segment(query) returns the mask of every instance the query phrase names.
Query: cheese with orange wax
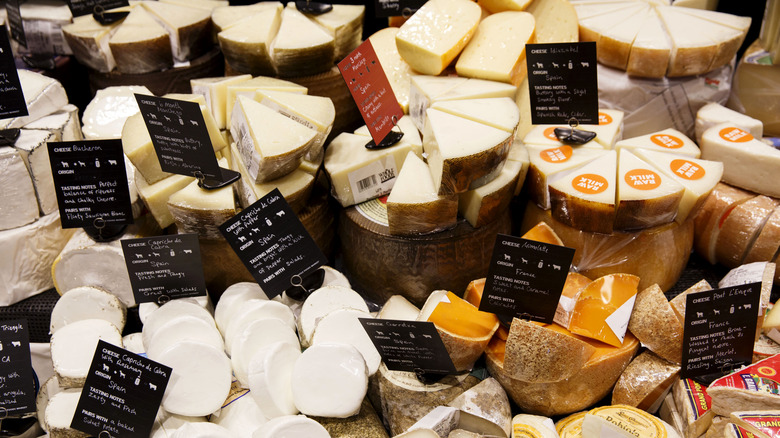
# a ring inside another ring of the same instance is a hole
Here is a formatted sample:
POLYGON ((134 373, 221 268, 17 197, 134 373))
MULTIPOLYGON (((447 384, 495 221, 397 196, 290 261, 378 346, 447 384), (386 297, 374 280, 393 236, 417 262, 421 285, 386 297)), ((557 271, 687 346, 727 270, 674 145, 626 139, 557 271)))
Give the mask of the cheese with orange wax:
POLYGON ((534 226, 521 236, 523 239, 563 246, 563 243, 553 229, 545 222, 540 222, 534 226))
POLYGON ((471 304, 476 307, 479 308, 481 301, 483 295, 486 278, 482 278, 475 280, 471 281, 467 286, 463 299, 471 304))
POLYGON ((601 341, 613 346, 618 347, 622 345, 636 296, 639 277, 629 274, 610 274, 597 279, 583 288, 581 293, 575 305, 569 327, 572 333, 577 334, 601 341))
POLYGON ((583 288, 592 282, 590 278, 575 272, 568 272, 554 317, 554 322, 566 328, 569 328, 573 313, 574 308, 577 301, 583 288))

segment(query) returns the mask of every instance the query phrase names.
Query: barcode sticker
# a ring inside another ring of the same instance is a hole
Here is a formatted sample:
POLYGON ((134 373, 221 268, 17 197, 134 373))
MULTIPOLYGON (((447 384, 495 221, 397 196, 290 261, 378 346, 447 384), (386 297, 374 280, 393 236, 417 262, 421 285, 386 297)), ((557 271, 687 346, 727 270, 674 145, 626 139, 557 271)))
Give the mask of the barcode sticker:
POLYGON ((360 203, 389 193, 395 183, 397 174, 397 169, 393 155, 388 155, 380 159, 350 173, 348 177, 355 204, 360 203))

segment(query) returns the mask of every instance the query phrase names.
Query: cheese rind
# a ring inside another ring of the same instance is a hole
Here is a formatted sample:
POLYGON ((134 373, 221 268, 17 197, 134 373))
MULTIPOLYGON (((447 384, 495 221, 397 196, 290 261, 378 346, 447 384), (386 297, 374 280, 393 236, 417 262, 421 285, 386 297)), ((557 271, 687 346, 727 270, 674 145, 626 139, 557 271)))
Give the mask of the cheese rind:
POLYGON ((507 97, 499 97, 497 98, 487 98, 448 100, 434 101, 431 107, 448 113, 503 130, 514 134, 520 119, 520 113, 516 105, 512 99, 507 97))
POLYGON ((4 189, 0 195, 0 202, 3 206, 0 216, 0 231, 20 227, 31 223, 39 217, 38 203, 32 177, 19 150, 9 147, 0 147, 0 183, 4 189))
POLYGON ((210 11, 196 8, 162 2, 142 2, 141 5, 149 11, 157 22, 162 25, 169 34, 172 54, 176 61, 183 62, 191 60, 203 54, 211 48, 211 30, 210 11))
POLYGON ((152 15, 143 8, 133 8, 117 30, 109 40, 109 46, 114 58, 118 72, 125 74, 139 74, 162 70, 173 66, 173 57, 169 35, 165 28, 156 22, 152 15))
POLYGON ((103 319, 113 324, 120 331, 124 329, 126 318, 126 308, 117 297, 102 289, 89 286, 73 288, 62 295, 54 306, 51 313, 50 332, 54 333, 61 328, 73 322, 85 319, 103 319))
POLYGON ((175 193, 181 190, 194 181, 194 177, 176 174, 174 174, 153 184, 149 184, 142 178, 136 179, 136 184, 139 194, 157 223, 162 228, 166 228, 174 223, 174 219, 168 207, 167 203, 170 197, 175 193))
POLYGON ((212 190, 200 188, 197 181, 193 181, 189 185, 170 196, 167 202, 168 209, 177 225, 178 233, 197 233, 201 238, 212 239, 218 239, 222 236, 218 228, 223 223, 236 214, 236 209, 233 188, 228 186, 212 190))
POLYGON ((293 77, 313 75, 330 69, 334 63, 336 48, 335 40, 332 35, 298 11, 294 4, 288 3, 282 12, 280 25, 271 47, 271 53, 276 73, 282 77, 293 77))
POLYGON ((108 44, 111 35, 122 22, 118 22, 105 26, 96 21, 91 14, 79 17, 74 17, 73 22, 62 27, 63 34, 76 59, 82 64, 99 72, 106 73, 114 69, 116 64, 108 44))
POLYGON ((526 167, 523 162, 508 159, 498 176, 490 182, 476 189, 465 192, 458 195, 458 211, 473 227, 478 228, 490 222, 508 207, 516 192, 517 187, 525 178, 526 167))
POLYGON ((271 55, 271 44, 280 27, 282 7, 280 3, 275 2, 275 7, 264 10, 257 14, 250 16, 233 26, 221 31, 217 35, 221 49, 224 54, 226 62, 234 71, 256 75, 274 75, 275 71, 271 55))
POLYGON ((647 350, 634 358, 621 375, 616 384, 612 394, 612 405, 628 405, 649 412, 655 412, 672 386, 679 379, 680 366, 669 362, 647 350))
POLYGON ((100 319, 84 319, 65 325, 52 335, 51 344, 53 367, 61 385, 65 387, 73 387, 82 386, 87 376, 99 339, 122 348, 122 337, 117 327, 110 322, 100 319))
POLYGON ((340 61, 358 47, 362 41, 363 25, 365 10, 365 5, 334 4, 332 9, 326 13, 314 15, 308 15, 306 16, 328 31, 334 37, 335 51, 335 61, 340 61))

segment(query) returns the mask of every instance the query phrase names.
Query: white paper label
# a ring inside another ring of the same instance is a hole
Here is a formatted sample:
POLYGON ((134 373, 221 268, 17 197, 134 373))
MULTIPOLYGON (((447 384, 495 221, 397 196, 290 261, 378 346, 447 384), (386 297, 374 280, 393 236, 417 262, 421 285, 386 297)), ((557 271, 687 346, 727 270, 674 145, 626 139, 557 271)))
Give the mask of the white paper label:
POLYGON ((384 158, 371 163, 348 174, 348 178, 355 203, 360 203, 389 193, 395 182, 398 173, 394 158, 391 154, 384 158))
POLYGON ((572 311, 576 302, 576 301, 568 297, 562 295, 560 299, 554 315, 554 322, 566 328, 569 326, 572 314, 572 311))
POLYGON ((254 142, 249 131, 248 124, 242 110, 238 106, 238 101, 232 115, 231 134, 233 136, 237 149, 250 177, 256 182, 259 168, 259 163, 262 158, 256 150, 254 146, 254 142))
POLYGON ((409 114, 412 120, 420 131, 423 131, 425 116, 425 112, 432 102, 415 86, 413 84, 410 89, 409 108, 409 114))
POLYGON ((637 295, 634 295, 630 298, 614 312, 610 316, 606 318, 605 322, 622 343, 623 342, 635 301, 637 295))

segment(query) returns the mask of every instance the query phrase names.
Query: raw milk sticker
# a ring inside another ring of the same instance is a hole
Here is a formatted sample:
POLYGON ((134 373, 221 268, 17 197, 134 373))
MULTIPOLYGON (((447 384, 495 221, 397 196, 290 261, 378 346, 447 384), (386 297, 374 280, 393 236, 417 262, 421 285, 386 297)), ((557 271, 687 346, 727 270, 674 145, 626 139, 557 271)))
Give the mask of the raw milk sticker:
POLYGON ((719 135, 722 139, 734 143, 743 143, 751 141, 755 138, 748 132, 736 127, 728 127, 720 130, 719 135))
POLYGON ((567 145, 563 146, 549 149, 542 150, 539 155, 545 161, 551 163, 559 163, 568 161, 573 155, 573 149, 567 145))
POLYGON ((614 122, 611 116, 605 113, 599 111, 598 116, 598 125, 602 126, 607 125, 608 125, 614 122))
POLYGON ((697 180, 702 178, 705 176, 706 172, 704 168, 693 162, 682 159, 675 159, 670 163, 670 168, 673 173, 679 177, 688 180, 697 180))
POLYGON ((680 139, 678 137, 667 134, 657 134, 650 137, 651 142, 655 144, 664 148, 671 149, 677 149, 681 148, 685 143, 680 139))
POLYGON ((607 190, 608 186, 608 181, 602 176, 594 174, 583 174, 573 178, 572 185, 574 189, 584 194, 593 195, 601 193, 607 190))
POLYGON ((661 183, 661 177, 654 172, 648 169, 632 169, 625 174, 624 178, 626 183, 632 188, 640 190, 652 190, 658 188, 661 183))

